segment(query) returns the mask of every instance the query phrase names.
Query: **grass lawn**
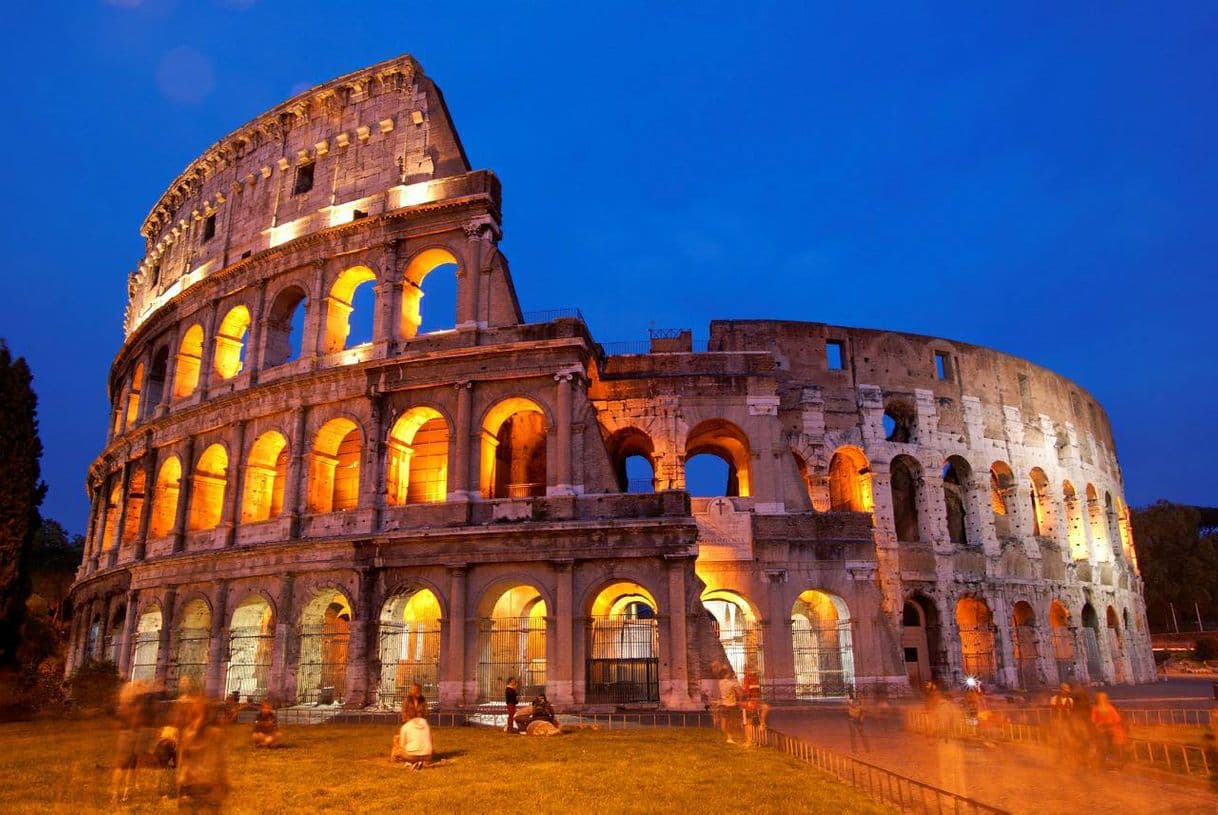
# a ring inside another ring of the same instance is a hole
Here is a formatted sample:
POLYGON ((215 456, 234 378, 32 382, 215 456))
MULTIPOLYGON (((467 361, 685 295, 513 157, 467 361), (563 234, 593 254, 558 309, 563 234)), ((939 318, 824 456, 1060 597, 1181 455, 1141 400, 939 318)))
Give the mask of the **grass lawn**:
MULTIPOLYGON (((715 815, 722 813, 881 813, 892 812, 813 769, 772 750, 727 745, 716 732, 693 729, 586 730, 551 738, 512 736, 481 728, 436 728, 433 733, 438 757, 451 760, 448 765, 417 772, 387 762, 393 729, 362 724, 284 727, 285 748, 255 751, 248 744, 248 726, 234 726, 229 730, 228 772, 231 789, 227 813, 561 812, 632 813, 676 812, 715 815)), ((72 813, 116 810, 108 802, 111 756, 117 730, 107 721, 42 721, 0 725, 0 813, 72 813)), ((144 813, 176 811, 176 804, 156 798, 154 770, 143 770, 140 789, 120 811, 144 813)))

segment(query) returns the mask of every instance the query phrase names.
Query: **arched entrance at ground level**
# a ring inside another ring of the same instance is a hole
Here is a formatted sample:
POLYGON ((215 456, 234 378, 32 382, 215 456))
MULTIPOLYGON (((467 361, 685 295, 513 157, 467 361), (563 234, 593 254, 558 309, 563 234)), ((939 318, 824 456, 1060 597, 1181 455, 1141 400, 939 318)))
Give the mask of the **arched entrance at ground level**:
POLYGON ((791 611, 796 698, 819 698, 845 695, 854 686, 854 668, 851 625, 848 608, 841 598, 816 590, 808 590, 799 595, 791 611))
POLYGON ((1014 656, 1020 688, 1029 689, 1040 687, 1043 683, 1038 665, 1038 648, 1035 615, 1031 605, 1024 601, 1020 601, 1014 604, 1012 615, 1014 656))
POLYGON ((713 619, 716 630, 731 667, 739 680, 751 673, 760 680, 764 675, 764 668, 761 624, 750 604, 738 595, 729 591, 711 591, 704 594, 702 600, 704 606, 713 619))
POLYGON ((961 667, 964 674, 986 682, 994 682, 997 677, 993 619, 991 611, 985 601, 975 597, 964 597, 959 600, 956 607, 956 619, 961 651, 961 667))
POLYGON ((1125 674, 1124 653, 1124 641, 1118 616, 1113 606, 1108 606, 1106 612, 1106 618, 1109 640, 1109 648, 1113 664, 1114 676, 1114 681, 1120 684, 1128 680, 1125 674))
POLYGON ((86 635, 86 642, 85 653, 88 658, 99 662, 101 658, 103 630, 103 621, 101 615, 95 614, 89 624, 86 635))
POLYGON ((133 650, 130 679, 134 680, 151 681, 155 679, 162 623, 162 614, 159 608, 152 607, 145 610, 138 619, 133 650))
POLYGON ((516 677, 519 696, 527 700, 544 691, 546 678, 546 602, 536 589, 527 585, 510 585, 490 591, 483 601, 478 620, 479 631, 477 679, 479 702, 501 701, 508 678, 516 677))
POLYGON ((323 589, 316 592, 305 606, 300 619, 300 650, 297 685, 297 700, 302 703, 341 704, 346 695, 348 651, 350 634, 351 608, 348 599, 336 589, 323 589))
POLYGON ((385 602, 380 615, 379 638, 379 652, 381 664, 381 677, 378 696, 380 707, 399 708, 412 683, 420 685, 424 697, 433 700, 438 697, 439 683, 441 629, 441 610, 439 602, 434 593, 427 589, 413 588, 395 593, 385 602))
POLYGON ((206 602, 199 597, 186 604, 181 613, 173 659, 169 674, 169 686, 183 692, 188 690, 200 691, 204 690, 210 643, 211 612, 206 602))
POLYGON ((921 690, 929 682, 943 680, 947 672, 946 655, 942 646, 941 627, 937 606, 932 599, 920 594, 913 594, 905 601, 902 612, 902 646, 906 671, 912 688, 921 690))
POLYGON ((232 614, 229 638, 229 658, 225 686, 225 697, 236 692, 244 701, 261 701, 266 697, 269 687, 269 679, 274 643, 273 612, 268 602, 262 597, 255 595, 244 600, 232 614))
POLYGON ((1091 603, 1087 602, 1084 606, 1081 614, 1082 626, 1082 633, 1087 664, 1088 675, 1091 681, 1100 682, 1104 680, 1102 665, 1102 660, 1098 644, 1099 638, 1099 625, 1098 616, 1091 603))
POLYGON ((121 634, 125 623, 126 611, 125 606, 119 606, 112 615, 105 633, 102 652, 102 658, 117 666, 119 659, 119 650, 121 643, 121 634))
POLYGON ((1075 651, 1068 610, 1059 600, 1053 600, 1050 606, 1049 618, 1054 658, 1059 682, 1072 682, 1076 680, 1075 651))
POLYGON ((659 700, 659 654, 657 605, 651 594, 640 585, 630 582, 617 582, 608 586, 598 594, 592 605, 587 631, 586 672, 586 701, 590 703, 616 703, 651 702, 659 700))

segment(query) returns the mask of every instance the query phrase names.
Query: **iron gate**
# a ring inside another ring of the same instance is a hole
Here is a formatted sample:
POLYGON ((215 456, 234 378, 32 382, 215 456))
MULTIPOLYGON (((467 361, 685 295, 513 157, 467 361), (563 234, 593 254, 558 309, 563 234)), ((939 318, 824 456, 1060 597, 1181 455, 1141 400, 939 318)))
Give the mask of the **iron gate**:
POLYGON ((1089 627, 1085 627, 1082 632, 1086 654, 1089 677, 1092 682, 1103 682, 1102 660, 1099 650, 1096 629, 1089 627))
POLYGON ((300 654, 297 693, 298 702, 307 703, 329 704, 343 701, 346 694, 346 681, 349 640, 349 631, 346 624, 300 625, 300 654))
POLYGON ((439 681, 439 662, 441 635, 441 624, 438 620, 409 623, 381 623, 379 631, 381 670, 381 679, 378 700, 382 708, 398 708, 412 683, 421 685, 424 697, 433 700, 438 699, 439 681))
POLYGON ((654 619, 599 618, 591 620, 587 629, 586 700, 590 703, 621 703, 654 702, 659 700, 658 622, 654 619))
POLYGON ((160 631, 152 631, 148 632, 137 632, 135 636, 131 672, 131 680, 151 681, 155 679, 160 635, 160 631))
POLYGON ((961 666, 964 674, 988 682, 994 682, 997 676, 994 649, 994 636, 992 627, 984 625, 973 627, 960 627, 959 633, 962 661, 961 666))
POLYGON ((1040 678, 1038 666, 1038 651, 1035 627, 1026 625, 1022 625, 1014 627, 1014 648, 1018 678, 1021 688, 1030 689, 1039 687, 1043 684, 1040 678))
POLYGON ((792 620, 793 651, 796 683, 795 694, 797 698, 813 698, 843 696, 854 687, 854 670, 852 648, 852 634, 849 622, 814 625, 805 618, 797 617, 792 620))
POLYGON ((479 636, 478 693, 479 701, 502 701, 507 679, 516 676, 518 693, 522 700, 527 700, 544 691, 546 678, 546 621, 542 616, 511 618, 483 619, 480 625, 479 636))
POLYGON ((1054 627, 1052 633, 1052 644, 1059 682, 1073 682, 1076 678, 1073 635, 1068 629, 1061 627, 1054 627))
POLYGON ((733 624, 723 625, 716 620, 714 624, 717 630, 718 637, 724 649, 730 665, 738 678, 742 678, 750 672, 760 679, 764 674, 764 666, 762 644, 762 629, 760 625, 746 621, 740 621, 733 624))
POLYGON ((269 677, 272 661, 273 633, 266 632, 259 626, 235 627, 230 630, 229 657, 225 691, 226 696, 236 691, 244 699, 260 702, 266 696, 269 686, 269 677))
POLYGON ((181 689, 183 681, 189 679, 196 691, 200 692, 204 689, 210 641, 210 634, 207 629, 189 628, 179 632, 174 661, 170 674, 170 687, 181 689))

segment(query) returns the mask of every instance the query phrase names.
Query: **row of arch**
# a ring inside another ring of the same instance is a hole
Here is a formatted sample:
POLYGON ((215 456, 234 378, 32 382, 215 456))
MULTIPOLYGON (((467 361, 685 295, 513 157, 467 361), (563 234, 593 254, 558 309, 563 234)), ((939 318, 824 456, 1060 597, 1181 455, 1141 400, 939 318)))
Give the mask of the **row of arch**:
MULTIPOLYGON (((150 406, 186 399, 205 387, 233 379, 249 368, 252 328, 257 317, 253 301, 233 303, 218 319, 209 339, 205 321, 193 321, 184 327, 174 346, 163 344, 152 353, 146 370, 144 360, 133 365, 115 399, 113 431, 116 435, 138 423, 150 406)), ((289 282, 269 297, 269 305, 261 319, 261 369, 274 368, 304 356, 332 354, 375 341, 378 277, 369 265, 357 265, 341 270, 315 302, 310 301, 306 283, 289 282)), ((396 325, 382 330, 399 341, 454 327, 456 319, 456 284, 459 266, 457 258, 448 249, 435 247, 419 251, 407 264, 401 279, 400 307, 396 309, 396 325), (425 295, 431 297, 425 322, 422 304, 425 295)))

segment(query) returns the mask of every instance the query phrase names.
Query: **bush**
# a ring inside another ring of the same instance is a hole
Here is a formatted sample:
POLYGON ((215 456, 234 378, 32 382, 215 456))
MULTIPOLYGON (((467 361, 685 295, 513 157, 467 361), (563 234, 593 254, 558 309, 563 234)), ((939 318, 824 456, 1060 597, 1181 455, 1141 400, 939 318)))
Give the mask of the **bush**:
POLYGON ((1198 636, 1192 656, 1199 661, 1203 661, 1218 658, 1218 637, 1204 637, 1198 636))
POLYGON ((115 664, 107 660, 99 661, 88 659, 82 664, 68 681, 69 694, 74 707, 83 711, 99 711, 111 714, 115 708, 120 681, 115 664))

